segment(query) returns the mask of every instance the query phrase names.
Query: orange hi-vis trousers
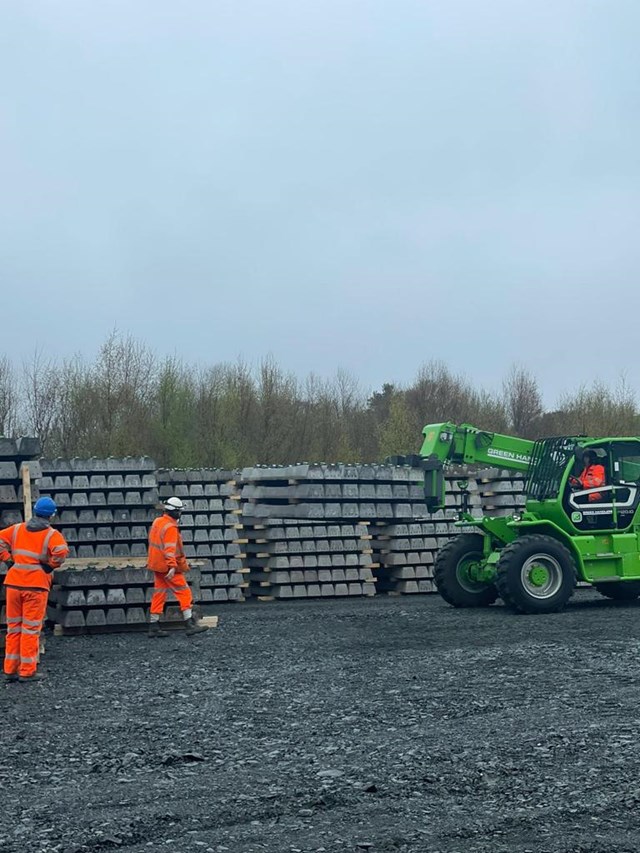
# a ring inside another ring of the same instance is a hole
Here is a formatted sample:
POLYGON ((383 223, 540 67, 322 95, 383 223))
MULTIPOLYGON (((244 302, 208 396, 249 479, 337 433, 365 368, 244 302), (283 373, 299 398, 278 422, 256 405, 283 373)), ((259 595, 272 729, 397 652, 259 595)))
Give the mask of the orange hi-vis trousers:
POLYGON ((5 586, 6 598, 7 633, 5 648, 4 673, 10 675, 31 676, 36 672, 40 645, 40 635, 46 614, 48 591, 24 588, 16 588, 5 586))
POLYGON ((167 591, 172 591, 178 602, 181 612, 191 608, 193 599, 191 591, 188 585, 184 574, 179 572, 169 581, 164 573, 154 572, 154 582, 153 595, 151 600, 150 613, 153 615, 162 615, 165 606, 167 591))

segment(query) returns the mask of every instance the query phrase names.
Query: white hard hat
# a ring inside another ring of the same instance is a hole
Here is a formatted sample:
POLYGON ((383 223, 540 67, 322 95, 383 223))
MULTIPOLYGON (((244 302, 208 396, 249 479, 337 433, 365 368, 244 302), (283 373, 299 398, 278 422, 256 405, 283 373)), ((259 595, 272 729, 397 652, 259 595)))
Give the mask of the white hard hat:
POLYGON ((183 502, 180 498, 174 496, 169 498, 168 498, 164 504, 164 509, 169 512, 181 512, 184 510, 185 506, 183 502))

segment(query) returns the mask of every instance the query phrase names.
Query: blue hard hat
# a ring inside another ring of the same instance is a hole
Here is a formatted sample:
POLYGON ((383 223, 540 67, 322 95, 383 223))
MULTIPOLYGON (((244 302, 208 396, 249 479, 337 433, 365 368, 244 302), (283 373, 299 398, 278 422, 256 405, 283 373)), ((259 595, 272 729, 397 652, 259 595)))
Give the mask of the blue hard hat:
POLYGON ((34 515, 40 517, 48 518, 55 515, 57 511, 57 507, 54 501, 49 497, 41 497, 36 502, 33 508, 34 515))

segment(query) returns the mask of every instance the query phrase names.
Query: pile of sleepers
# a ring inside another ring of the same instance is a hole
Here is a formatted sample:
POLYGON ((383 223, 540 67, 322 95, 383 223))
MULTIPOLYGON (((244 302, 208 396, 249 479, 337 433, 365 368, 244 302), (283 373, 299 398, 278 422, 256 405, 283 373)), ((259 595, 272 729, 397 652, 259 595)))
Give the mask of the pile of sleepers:
POLYGON ((410 517, 415 511, 424 512, 424 505, 411 504, 418 498, 418 488, 408 480, 408 468, 399 475, 398 470, 387 466, 324 464, 302 464, 298 465, 245 468, 241 476, 242 524, 246 552, 245 563, 250 571, 251 593, 261 600, 313 597, 370 596, 376 592, 375 562, 369 525, 372 519, 410 517))
POLYGON ((40 453, 40 445, 38 439, 27 437, 12 439, 0 437, 0 527, 3 528, 19 522, 23 520, 23 470, 27 465, 32 500, 39 498, 38 483, 41 473, 41 466, 38 460, 40 453))
POLYGON ((148 528, 158 513, 158 492, 154 461, 148 457, 126 457, 122 458, 57 459, 42 460, 41 493, 51 496, 58 506, 58 525, 70 547, 70 556, 87 560, 136 557, 145 558, 147 551, 148 528))
POLYGON ((254 519, 285 517, 289 518, 340 521, 412 519, 424 517, 426 513, 423 497, 422 473, 407 466, 320 464, 300 464, 291 466, 277 466, 245 468, 242 472, 242 517, 254 519))
POLYGON ((354 596, 370 596, 375 594, 375 582, 371 538, 366 524, 340 523, 312 523, 284 519, 244 524, 238 543, 244 550, 244 562, 250 574, 251 594, 263 602, 278 599, 354 596))
MULTIPOLYGON (((65 634, 131 630, 148 626, 148 609, 152 594, 153 575, 135 560, 131 566, 120 565, 116 568, 108 565, 108 560, 104 564, 80 569, 70 568, 55 573, 55 584, 51 592, 48 611, 48 619, 56 624, 55 632, 65 634)), ((169 591, 162 623, 182 625, 182 616, 173 596, 169 591)), ((193 593, 195 604, 200 600, 200 569, 192 568, 186 576, 193 593)))
POLYGON ((507 470, 485 469, 477 472, 474 476, 478 491, 479 499, 485 514, 492 516, 505 516, 524 509, 526 501, 524 492, 525 484, 524 478, 507 470))

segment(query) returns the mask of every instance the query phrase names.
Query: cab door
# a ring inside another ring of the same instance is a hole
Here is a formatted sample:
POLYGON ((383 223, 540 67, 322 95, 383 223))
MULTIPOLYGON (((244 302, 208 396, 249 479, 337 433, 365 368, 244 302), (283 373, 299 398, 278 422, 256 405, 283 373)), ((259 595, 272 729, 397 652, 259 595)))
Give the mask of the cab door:
MULTIPOLYGON (((564 502, 566 510, 574 526, 582 532, 609 532, 618 529, 616 521, 615 492, 611 474, 612 468, 611 447, 608 443, 598 446, 590 445, 588 449, 594 451, 597 457, 597 463, 602 465, 605 470, 605 481, 604 485, 591 488, 571 488, 567 486, 564 502)), ((584 465, 581 453, 578 448, 571 476, 578 479, 582 473, 584 465)))
POLYGON ((631 440, 616 442, 612 442, 611 449, 613 498, 615 509, 615 526, 617 530, 625 530, 632 525, 640 500, 640 442, 631 440))

